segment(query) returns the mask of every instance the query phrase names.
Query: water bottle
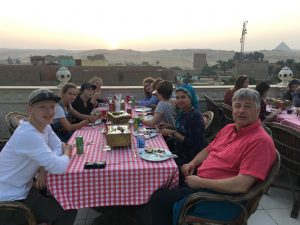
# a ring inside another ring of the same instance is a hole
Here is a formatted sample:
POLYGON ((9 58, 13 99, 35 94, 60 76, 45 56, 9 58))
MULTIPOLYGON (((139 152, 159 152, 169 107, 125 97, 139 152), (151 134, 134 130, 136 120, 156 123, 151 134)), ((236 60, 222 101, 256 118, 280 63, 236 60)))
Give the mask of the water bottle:
POLYGON ((138 133, 137 138, 137 147, 139 152, 143 151, 145 146, 145 137, 143 133, 138 133))

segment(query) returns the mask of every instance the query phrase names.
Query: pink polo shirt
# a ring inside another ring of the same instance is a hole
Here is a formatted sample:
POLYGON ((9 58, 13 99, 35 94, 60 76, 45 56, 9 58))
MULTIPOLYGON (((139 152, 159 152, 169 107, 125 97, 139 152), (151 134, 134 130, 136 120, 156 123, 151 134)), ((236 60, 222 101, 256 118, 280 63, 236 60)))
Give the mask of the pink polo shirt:
POLYGON ((197 175, 204 178, 215 179, 219 179, 231 177, 241 174, 250 175, 256 177, 261 180, 265 179, 276 157, 275 146, 272 139, 265 131, 261 124, 260 120, 257 120, 256 122, 244 128, 237 132, 234 124, 229 124, 220 131, 214 140, 207 148, 208 152, 208 156, 197 169, 197 175))

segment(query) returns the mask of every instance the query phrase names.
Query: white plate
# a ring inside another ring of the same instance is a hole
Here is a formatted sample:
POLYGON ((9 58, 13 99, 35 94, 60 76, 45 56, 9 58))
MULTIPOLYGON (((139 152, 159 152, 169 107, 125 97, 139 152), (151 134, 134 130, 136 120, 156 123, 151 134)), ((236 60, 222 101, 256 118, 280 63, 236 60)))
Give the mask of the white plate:
POLYGON ((140 157, 145 160, 154 162, 158 162, 167 160, 173 157, 172 153, 168 150, 167 151, 166 149, 164 154, 159 154, 159 155, 151 153, 150 154, 145 152, 146 151, 142 151, 140 154, 140 157))
POLYGON ((151 115, 147 115, 142 118, 145 120, 152 120, 153 118, 153 116, 151 115))
POLYGON ((86 125, 89 126, 98 125, 102 123, 102 122, 101 118, 100 120, 96 120, 95 123, 90 123, 86 125))
MULTIPOLYGON (((157 132, 150 132, 150 138, 156 137, 158 134, 157 132)), ((133 133, 136 138, 137 135, 137 131, 134 131, 133 133)))
POLYGON ((150 112, 153 110, 151 108, 147 107, 139 107, 135 108, 135 111, 138 112, 150 112))

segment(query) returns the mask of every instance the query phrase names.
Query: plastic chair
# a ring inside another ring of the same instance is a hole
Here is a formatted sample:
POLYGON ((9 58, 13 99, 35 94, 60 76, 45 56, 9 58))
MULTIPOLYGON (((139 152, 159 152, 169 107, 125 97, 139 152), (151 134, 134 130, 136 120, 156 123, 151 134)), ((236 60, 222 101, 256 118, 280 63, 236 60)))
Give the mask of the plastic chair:
MULTIPOLYGON (((0 212, 4 213, 4 211, 13 211, 18 212, 24 216, 26 218, 28 225, 37 225, 36 219, 32 211, 29 207, 24 204, 20 202, 14 201, 0 201, 0 212)), ((0 222, 4 222, 6 221, 2 221, 0 222)))
POLYGON ((270 128, 272 132, 272 136, 276 146, 281 155, 282 161, 281 168, 282 166, 282 174, 287 173, 289 180, 289 184, 278 184, 274 183, 273 186, 290 190, 293 192, 293 207, 290 216, 293 218, 297 218, 298 216, 300 205, 300 132, 293 128, 282 124, 273 122, 265 123, 270 128))
POLYGON ((180 212, 178 221, 177 225, 182 225, 192 223, 218 224, 245 225, 247 224, 247 221, 251 214, 253 214, 257 209, 261 198, 279 172, 281 161, 280 155, 278 151, 276 151, 277 157, 265 181, 255 184, 251 190, 247 193, 243 194, 231 195, 221 194, 207 193, 201 192, 195 193, 189 196, 184 203, 183 207, 180 212), (228 221, 224 221, 210 220, 205 218, 201 218, 194 215, 189 210, 194 206, 201 203, 203 201, 224 201, 231 202, 238 206, 242 209, 241 214, 236 218, 232 220, 228 221), (240 203, 246 201, 246 204, 242 204, 240 203))

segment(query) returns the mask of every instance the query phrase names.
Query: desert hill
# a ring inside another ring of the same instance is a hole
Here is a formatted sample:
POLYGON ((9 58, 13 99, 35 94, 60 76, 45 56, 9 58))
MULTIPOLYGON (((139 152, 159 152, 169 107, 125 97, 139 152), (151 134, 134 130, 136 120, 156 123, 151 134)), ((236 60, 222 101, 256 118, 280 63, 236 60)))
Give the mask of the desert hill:
MULTIPOLYGON (((166 67, 171 67, 178 66, 185 69, 189 69, 192 68, 193 60, 193 53, 206 53, 208 64, 211 65, 216 64, 218 60, 226 61, 234 56, 235 52, 234 51, 203 49, 177 49, 169 50, 147 51, 139 51, 122 49, 112 50, 101 49, 91 50, 67 50, 59 49, 55 50, 47 49, 14 49, 0 48, 0 64, 7 64, 7 58, 10 57, 14 59, 18 58, 23 63, 29 63, 29 56, 36 55, 44 56, 47 55, 52 55, 56 56, 61 55, 71 55, 76 59, 83 59, 89 56, 97 54, 103 54, 110 65, 111 64, 124 64, 128 63, 141 64, 146 61, 151 65, 158 65, 166 67)), ((298 50, 289 51, 267 50, 262 50, 261 52, 265 55, 265 59, 272 63, 280 60, 293 59, 298 63, 300 60, 300 51, 298 50)))

